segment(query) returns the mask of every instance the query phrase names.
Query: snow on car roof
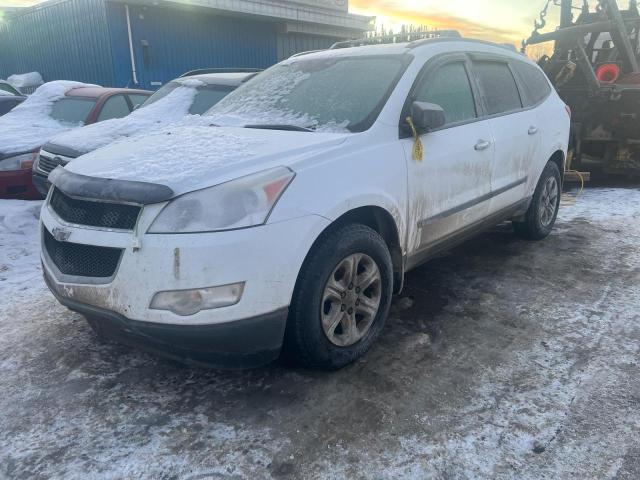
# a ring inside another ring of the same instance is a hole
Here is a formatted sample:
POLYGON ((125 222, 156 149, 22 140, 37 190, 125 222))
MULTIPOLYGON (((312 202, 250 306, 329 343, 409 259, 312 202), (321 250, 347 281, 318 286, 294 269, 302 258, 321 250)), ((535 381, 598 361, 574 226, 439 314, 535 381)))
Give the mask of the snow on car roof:
POLYGON ((65 81, 55 81, 44 84, 40 87, 20 105, 0 118, 0 150, 4 155, 24 153, 37 149, 56 135, 79 126, 72 124, 63 124, 50 117, 53 105, 58 100, 64 97, 69 90, 80 87, 94 86, 77 82, 65 81))
MULTIPOLYGON (((182 119, 187 115, 197 92, 196 88, 203 83, 197 79, 190 79, 161 99, 149 105, 138 109, 126 117, 108 120, 63 133, 49 140, 49 144, 71 148, 81 153, 88 152, 104 146, 117 140, 123 138, 131 137, 143 132, 149 132, 182 119)), ((83 88, 78 90, 88 90, 83 88)))
POLYGON ((187 80, 197 79, 207 84, 218 85, 238 86, 248 78, 255 75, 256 72, 225 72, 221 73, 217 73, 199 74, 177 79, 174 81, 184 84, 187 80))
POLYGON ((143 92, 145 91, 117 88, 110 88, 98 86, 80 86, 67 91, 66 96, 71 97, 81 97, 98 98, 106 94, 119 93, 130 93, 138 91, 143 92))

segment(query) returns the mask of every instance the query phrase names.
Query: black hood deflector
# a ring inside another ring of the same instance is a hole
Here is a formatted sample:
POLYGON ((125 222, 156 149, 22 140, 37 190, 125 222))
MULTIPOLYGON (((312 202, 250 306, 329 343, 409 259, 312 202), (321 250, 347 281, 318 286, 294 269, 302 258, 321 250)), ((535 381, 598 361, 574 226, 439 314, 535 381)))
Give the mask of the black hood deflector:
POLYGON ((174 195, 173 190, 167 186, 163 185, 143 182, 92 177, 73 173, 59 166, 49 174, 49 181, 57 188, 69 196, 97 200, 132 203, 144 205, 158 203, 170 200, 174 195))

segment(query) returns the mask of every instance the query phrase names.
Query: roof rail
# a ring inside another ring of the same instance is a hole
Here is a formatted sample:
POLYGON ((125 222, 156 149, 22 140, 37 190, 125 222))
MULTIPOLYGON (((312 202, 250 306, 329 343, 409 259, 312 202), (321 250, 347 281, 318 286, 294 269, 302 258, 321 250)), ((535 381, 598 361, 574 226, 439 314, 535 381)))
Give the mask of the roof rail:
POLYGON ((289 57, 290 58, 294 58, 310 54, 319 52, 325 50, 312 50, 310 51, 305 51, 294 54, 289 57))
POLYGON ((198 69, 186 72, 178 78, 182 78, 197 75, 205 74, 226 73, 259 73, 263 71, 262 69, 252 68, 210 68, 206 69, 198 69))
POLYGON ((352 40, 338 42, 331 46, 330 49, 337 49, 373 45, 385 44, 404 43, 412 42, 420 40, 439 38, 461 38, 461 34, 456 30, 432 30, 420 32, 407 32, 352 40))

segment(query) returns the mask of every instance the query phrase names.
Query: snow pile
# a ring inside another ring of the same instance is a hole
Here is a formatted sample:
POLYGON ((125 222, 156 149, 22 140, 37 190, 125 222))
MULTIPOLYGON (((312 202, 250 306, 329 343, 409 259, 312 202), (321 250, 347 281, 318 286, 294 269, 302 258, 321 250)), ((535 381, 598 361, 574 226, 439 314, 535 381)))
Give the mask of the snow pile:
POLYGON ((12 200, 0 200, 0 310, 4 311, 7 304, 14 302, 21 292, 28 291, 35 285, 42 287, 40 267, 38 232, 38 220, 41 206, 41 202, 36 202, 12 200))
POLYGON ((197 80, 191 79, 181 83, 181 85, 166 96, 151 104, 135 111, 126 117, 108 120, 64 133, 53 138, 50 143, 60 146, 69 147, 82 153, 89 152, 107 145, 121 139, 156 130, 161 127, 178 121, 189 114, 189 110, 197 93, 197 88, 205 84, 197 80))
POLYGON ((39 72, 31 72, 24 74, 15 74, 8 77, 7 81, 16 88, 19 89, 33 87, 38 87, 44 84, 44 80, 39 72))
POLYGON ((70 124, 63 124, 49 117, 53 105, 56 101, 64 97, 67 92, 75 88, 93 86, 77 82, 65 81, 54 81, 41 86, 28 99, 0 118, 0 151, 6 154, 30 152, 38 148, 55 136, 61 133, 81 126, 70 124))
POLYGON ((348 133, 347 126, 349 121, 339 122, 333 121, 323 122, 304 113, 298 112, 287 106, 286 97, 290 94, 312 75, 280 66, 261 75, 259 80, 242 87, 223 99, 209 111, 206 115, 211 117, 212 121, 221 126, 231 126, 236 127, 248 125, 272 124, 293 125, 325 132, 348 133))

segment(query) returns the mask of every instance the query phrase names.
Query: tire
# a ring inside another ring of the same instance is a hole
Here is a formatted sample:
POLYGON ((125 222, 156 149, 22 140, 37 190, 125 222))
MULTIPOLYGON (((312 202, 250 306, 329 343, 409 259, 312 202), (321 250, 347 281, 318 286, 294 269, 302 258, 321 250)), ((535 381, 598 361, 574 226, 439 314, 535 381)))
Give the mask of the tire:
POLYGON ((520 222, 513 221, 513 224, 516 235, 529 240, 541 240, 547 237, 552 231, 556 221, 561 199, 561 189, 562 183, 560 171, 558 167, 554 162, 550 161, 547 164, 540 178, 530 205, 524 217, 524 221, 520 222), (553 194, 553 188, 555 188, 555 197, 553 194))
POLYGON ((383 238, 371 228, 358 224, 352 224, 340 228, 327 234, 314 246, 302 268, 294 294, 286 329, 283 354, 287 360, 303 367, 333 370, 341 368, 355 361, 366 353, 381 333, 391 304, 393 283, 393 271, 391 255, 383 238), (354 276, 348 272, 354 267, 358 273, 354 276), (332 331, 335 318, 341 318, 332 331), (377 310, 372 307, 379 298, 377 310), (379 279, 370 280, 378 273, 379 279), (365 288, 368 281, 372 282, 365 288))

